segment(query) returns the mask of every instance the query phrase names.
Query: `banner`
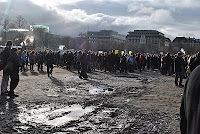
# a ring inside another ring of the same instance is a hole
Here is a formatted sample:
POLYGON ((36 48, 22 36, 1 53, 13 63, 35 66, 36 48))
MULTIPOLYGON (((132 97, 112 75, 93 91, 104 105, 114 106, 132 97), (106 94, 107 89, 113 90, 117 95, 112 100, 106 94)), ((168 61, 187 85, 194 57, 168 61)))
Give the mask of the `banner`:
POLYGON ((124 55, 124 51, 123 52, 122 50, 121 55, 124 55))
POLYGON ((103 54, 103 51, 99 51, 99 54, 103 54))
POLYGON ((119 52, 119 50, 115 50, 115 54, 118 54, 119 52))

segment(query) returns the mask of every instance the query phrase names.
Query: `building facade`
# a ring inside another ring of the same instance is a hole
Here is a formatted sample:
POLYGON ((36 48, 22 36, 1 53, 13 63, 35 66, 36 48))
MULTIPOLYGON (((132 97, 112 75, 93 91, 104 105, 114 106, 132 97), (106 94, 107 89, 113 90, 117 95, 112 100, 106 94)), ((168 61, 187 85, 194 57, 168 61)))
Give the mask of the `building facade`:
POLYGON ((101 30, 99 31, 88 31, 87 34, 88 42, 91 43, 97 43, 101 42, 102 43, 107 44, 111 42, 120 43, 125 43, 126 41, 125 35, 122 35, 115 31, 111 30, 101 30))
POLYGON ((145 47, 150 47, 150 46, 158 49, 158 51, 163 51, 163 50, 165 46, 166 40, 164 34, 158 31, 154 30, 136 30, 127 33, 129 34, 126 37, 127 42, 128 42, 134 45, 143 45, 145 47))
POLYGON ((172 41, 171 45, 173 48, 173 50, 177 52, 178 51, 181 49, 183 49, 187 52, 185 53, 191 54, 195 53, 199 51, 200 51, 200 39, 191 38, 189 37, 190 38, 184 37, 177 37, 172 41))
POLYGON ((30 31, 34 31, 33 32, 36 30, 41 30, 45 32, 49 33, 49 27, 48 26, 40 25, 30 25, 30 31))

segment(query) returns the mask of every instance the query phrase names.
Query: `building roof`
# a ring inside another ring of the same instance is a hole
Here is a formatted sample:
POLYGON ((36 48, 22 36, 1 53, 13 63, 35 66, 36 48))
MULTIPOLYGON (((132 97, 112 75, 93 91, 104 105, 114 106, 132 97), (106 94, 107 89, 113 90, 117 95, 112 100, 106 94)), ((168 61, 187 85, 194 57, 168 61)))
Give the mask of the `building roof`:
POLYGON ((189 38, 183 37, 176 37, 173 41, 173 43, 190 43, 194 42, 195 39, 194 38, 190 38, 189 36, 189 38))
POLYGON ((171 42, 171 39, 169 38, 165 38, 167 42, 168 41, 171 42))
POLYGON ((164 34, 156 30, 133 30, 135 31, 131 31, 127 32, 130 34, 128 35, 139 34, 158 34, 164 36, 164 34))
POLYGON ((9 32, 13 31, 22 32, 28 32, 30 30, 26 29, 8 29, 6 30, 1 30, 4 32, 9 32))
POLYGON ((33 30, 38 28, 39 29, 43 29, 47 32, 49 32, 49 27, 48 26, 40 25, 30 25, 30 30, 33 31, 33 30))

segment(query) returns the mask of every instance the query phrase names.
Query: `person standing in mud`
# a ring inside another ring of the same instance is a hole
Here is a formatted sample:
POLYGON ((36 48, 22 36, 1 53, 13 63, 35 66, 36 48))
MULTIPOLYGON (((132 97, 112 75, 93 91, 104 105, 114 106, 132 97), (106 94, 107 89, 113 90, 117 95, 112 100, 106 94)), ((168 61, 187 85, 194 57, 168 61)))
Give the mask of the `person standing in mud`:
POLYGON ((79 74, 80 74, 81 66, 81 61, 80 60, 82 53, 83 52, 79 51, 77 57, 77 69, 79 74))
POLYGON ((39 70, 43 71, 43 55, 41 51, 39 51, 37 55, 37 59, 38 67, 38 71, 41 71, 39 70))
POLYGON ((128 65, 129 69, 129 72, 132 73, 134 72, 134 59, 133 55, 134 57, 133 53, 132 53, 129 58, 128 60, 129 66, 128 65))
POLYGON ((88 78, 87 74, 87 70, 88 60, 87 51, 85 50, 81 56, 80 58, 81 66, 81 72, 79 76, 80 79, 84 79, 82 78, 87 79, 88 78))
POLYGON ((19 96, 15 94, 14 91, 17 86, 19 82, 19 67, 21 66, 20 63, 20 59, 17 53, 17 50, 18 49, 14 48, 11 50, 11 54, 8 60, 9 65, 8 63, 7 66, 6 65, 5 70, 9 75, 11 79, 10 84, 10 90, 8 94, 11 97, 17 97, 19 96), (12 69, 13 70, 8 69, 11 68, 8 66, 13 66, 11 67, 12 69))
POLYGON ((104 72, 108 71, 108 55, 106 51, 103 56, 103 64, 104 72))
POLYGON ((182 67, 186 66, 184 65, 185 63, 182 57, 182 53, 180 51, 177 55, 177 57, 175 59, 175 70, 176 74, 175 79, 175 85, 178 86, 183 87, 182 82, 183 76, 183 72, 182 67), (178 78, 180 78, 180 80, 178 83, 178 78))
POLYGON ((172 61, 171 57, 169 53, 167 53, 167 54, 164 61, 165 61, 165 75, 169 74, 167 75, 170 76, 171 74, 171 67, 170 69, 171 65, 171 61, 172 61))
POLYGON ((47 70, 48 77, 50 77, 50 74, 52 77, 53 68, 53 64, 54 60, 53 55, 51 49, 46 56, 46 60, 47 70))
POLYGON ((98 54, 98 60, 97 58, 98 64, 98 68, 101 72, 103 69, 103 54, 101 53, 98 54))
POLYGON ((71 70, 71 66, 73 62, 74 58, 73 57, 73 53, 72 52, 68 52, 67 55, 66 59, 67 63, 66 61, 66 66, 67 70, 71 71, 69 70, 71 70))
POLYGON ((143 54, 140 54, 139 57, 138 67, 140 72, 141 72, 144 65, 144 61, 143 54))
POLYGON ((165 58, 163 55, 161 58, 161 64, 160 71, 162 75, 165 75, 166 70, 165 72, 166 69, 165 58))
MULTIPOLYGON (((11 51, 11 47, 13 43, 11 42, 13 41, 7 41, 5 45, 6 46, 4 50, 2 51, 1 56, 2 63, 1 67, 1 71, 6 65, 9 57, 10 57, 11 51)), ((1 85, 1 95, 3 95, 7 93, 8 93, 7 88, 8 84, 9 76, 5 74, 4 70, 3 69, 3 73, 1 85)))
POLYGON ((109 59, 110 67, 110 72, 115 72, 115 65, 114 67, 115 63, 114 65, 115 61, 115 57, 114 50, 112 50, 109 55, 109 59))
POLYGON ((114 69, 115 72, 120 69, 120 56, 121 55, 117 54, 115 56, 114 67, 115 65, 115 71, 114 69))
POLYGON ((29 52, 28 51, 24 52, 26 53, 26 60, 25 67, 26 65, 26 70, 28 70, 28 65, 29 59, 28 61, 29 57, 29 52))
POLYGON ((35 62, 35 52, 33 50, 30 54, 29 58, 30 66, 30 72, 31 72, 35 71, 33 70, 35 62))
POLYGON ((27 56, 26 55, 25 51, 24 50, 21 54, 20 58, 21 64, 21 72, 25 71, 23 72, 25 72, 26 68, 25 70, 25 64, 27 56))
POLYGON ((121 58, 120 67, 121 65, 120 73, 124 72, 127 73, 127 60, 125 55, 123 54, 121 58))
POLYGON ((91 66, 91 59, 92 61, 91 56, 91 52, 90 50, 87 54, 88 63, 87 68, 87 72, 90 73, 92 71, 91 66))
POLYGON ((149 53, 147 56, 147 68, 149 71, 151 64, 151 57, 149 53))
POLYGON ((56 54, 56 64, 58 68, 60 65, 60 59, 61 55, 60 57, 60 52, 59 50, 56 54))

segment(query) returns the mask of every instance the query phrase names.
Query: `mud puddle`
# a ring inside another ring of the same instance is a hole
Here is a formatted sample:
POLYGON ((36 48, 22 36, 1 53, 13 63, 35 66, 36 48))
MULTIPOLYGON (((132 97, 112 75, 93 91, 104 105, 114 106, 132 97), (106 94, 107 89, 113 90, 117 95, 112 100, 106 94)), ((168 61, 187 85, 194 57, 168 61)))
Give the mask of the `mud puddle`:
POLYGON ((18 115, 18 119, 21 123, 25 124, 34 125, 38 124, 52 126, 61 126, 71 121, 76 120, 77 120, 82 116, 88 113, 93 111, 95 108, 94 106, 84 107, 80 106, 82 105, 75 104, 74 105, 63 107, 65 106, 57 106, 51 107, 48 105, 42 106, 38 106, 31 108, 33 109, 28 109, 23 107, 19 107, 19 109, 22 109, 21 113, 18 115))
POLYGON ((59 132, 63 132, 80 133, 96 133, 107 132, 112 129, 116 129, 118 130, 122 128, 122 125, 117 123, 113 123, 115 122, 114 118, 118 115, 117 110, 118 112, 118 108, 111 108, 101 107, 103 108, 98 108, 94 111, 81 117, 78 121, 74 122, 70 122, 70 124, 67 124, 60 129, 59 130, 58 128, 59 132))
POLYGON ((114 89, 110 88, 90 88, 89 90, 89 94, 112 94, 114 91, 114 89))

